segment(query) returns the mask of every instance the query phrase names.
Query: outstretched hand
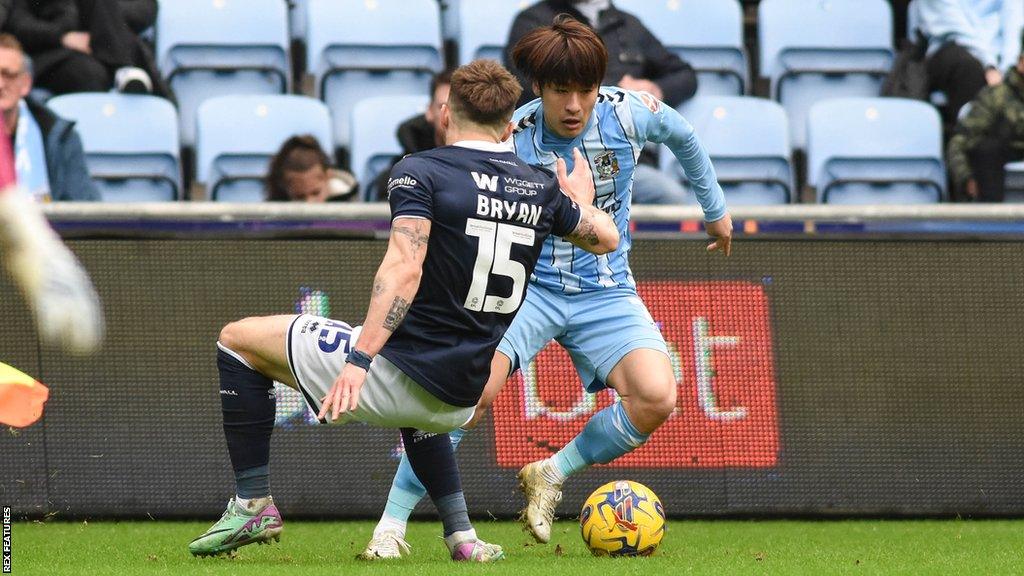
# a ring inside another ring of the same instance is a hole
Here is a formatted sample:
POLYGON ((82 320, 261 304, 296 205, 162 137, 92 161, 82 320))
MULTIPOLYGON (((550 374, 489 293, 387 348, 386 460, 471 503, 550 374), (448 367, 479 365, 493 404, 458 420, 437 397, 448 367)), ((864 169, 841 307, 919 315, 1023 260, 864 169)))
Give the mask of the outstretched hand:
POLYGON ((724 252, 725 256, 731 255, 731 242, 733 226, 731 218, 727 213, 724 217, 714 222, 705 223, 705 231, 715 240, 706 247, 709 252, 718 250, 724 252))

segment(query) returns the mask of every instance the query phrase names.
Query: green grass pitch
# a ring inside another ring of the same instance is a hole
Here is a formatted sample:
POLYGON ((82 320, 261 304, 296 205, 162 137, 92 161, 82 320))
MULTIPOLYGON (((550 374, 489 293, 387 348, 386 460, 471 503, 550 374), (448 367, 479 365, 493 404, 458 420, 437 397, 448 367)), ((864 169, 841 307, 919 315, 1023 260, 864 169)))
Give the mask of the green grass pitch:
POLYGON ((185 548, 190 539, 204 530, 210 522, 83 522, 15 523, 12 528, 13 575, 213 575, 246 574, 274 576, 301 575, 411 575, 488 574, 524 576, 558 576, 624 574, 659 576, 689 574, 1024 574, 1024 521, 682 521, 670 521, 668 535, 653 558, 619 559, 593 558, 583 545, 575 521, 559 522, 549 545, 534 545, 514 522, 478 521, 475 525, 483 538, 504 545, 508 559, 495 565, 455 565, 448 560, 435 522, 411 523, 408 536, 414 555, 399 561, 367 563, 354 560, 372 530, 373 522, 288 522, 280 543, 269 546, 251 546, 241 549, 236 558, 193 559, 185 548))

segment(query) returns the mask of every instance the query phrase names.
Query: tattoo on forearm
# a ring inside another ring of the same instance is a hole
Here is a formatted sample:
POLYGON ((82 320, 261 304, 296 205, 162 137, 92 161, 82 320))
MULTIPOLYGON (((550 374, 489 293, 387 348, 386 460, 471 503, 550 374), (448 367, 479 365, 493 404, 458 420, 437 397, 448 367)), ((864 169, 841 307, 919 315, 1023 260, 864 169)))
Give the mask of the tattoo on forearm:
POLYGON ((426 247, 429 241, 429 235, 422 232, 422 225, 418 223, 411 225, 402 225, 394 226, 392 230, 392 234, 400 234, 407 237, 410 241, 414 254, 418 253, 420 249, 426 247))
POLYGON ((575 240, 596 247, 599 243, 599 239, 596 227, 593 221, 592 215, 584 212, 577 227, 570 236, 570 240, 575 240))
POLYGON ((396 296, 393 301, 390 309, 387 314, 383 323, 383 327, 387 330, 394 332, 403 321, 409 308, 409 302, 400 297, 396 296))
POLYGON ((382 278, 377 277, 374 281, 372 292, 372 297, 377 297, 383 294, 386 289, 386 285, 382 278))

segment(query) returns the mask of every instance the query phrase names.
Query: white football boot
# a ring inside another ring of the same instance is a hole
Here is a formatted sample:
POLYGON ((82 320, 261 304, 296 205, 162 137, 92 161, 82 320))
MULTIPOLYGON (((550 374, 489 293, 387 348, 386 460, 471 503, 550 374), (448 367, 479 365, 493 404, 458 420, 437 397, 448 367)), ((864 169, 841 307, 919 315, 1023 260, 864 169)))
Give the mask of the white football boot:
POLYGON ((520 490, 524 493, 527 503, 520 517, 526 530, 530 532, 536 541, 540 543, 546 543, 550 540, 552 523, 554 519, 555 508, 562 499, 561 483, 551 480, 557 476, 546 468, 553 465, 548 459, 530 463, 523 467, 518 474, 520 490))
POLYGON ((411 546, 395 531, 391 530, 387 530, 379 534, 375 534, 365 549, 357 558, 363 560, 373 560, 396 559, 400 558, 411 553, 411 546))

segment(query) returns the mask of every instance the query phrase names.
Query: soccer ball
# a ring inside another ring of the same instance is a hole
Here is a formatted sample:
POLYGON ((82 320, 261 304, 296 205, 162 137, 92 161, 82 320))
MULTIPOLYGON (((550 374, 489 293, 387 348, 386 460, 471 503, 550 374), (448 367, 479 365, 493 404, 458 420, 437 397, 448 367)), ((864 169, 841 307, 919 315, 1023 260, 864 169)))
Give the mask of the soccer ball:
POLYGON ((629 481, 615 481, 601 486, 588 497, 579 516, 583 541, 595 556, 647 556, 653 554, 662 540, 666 529, 664 508, 658 497, 647 487, 637 482, 629 481))

